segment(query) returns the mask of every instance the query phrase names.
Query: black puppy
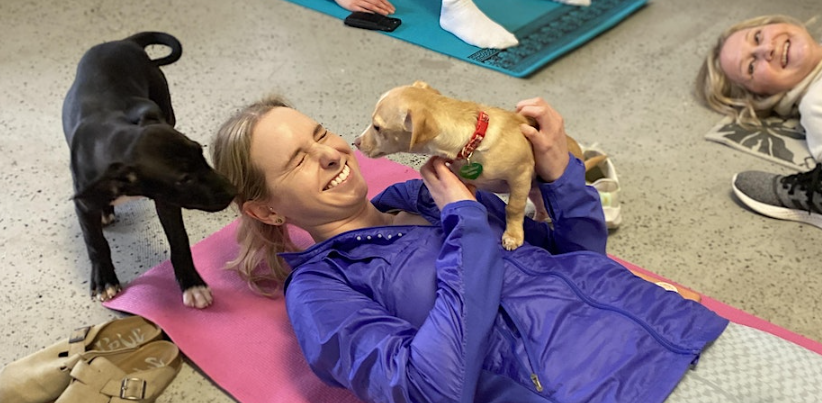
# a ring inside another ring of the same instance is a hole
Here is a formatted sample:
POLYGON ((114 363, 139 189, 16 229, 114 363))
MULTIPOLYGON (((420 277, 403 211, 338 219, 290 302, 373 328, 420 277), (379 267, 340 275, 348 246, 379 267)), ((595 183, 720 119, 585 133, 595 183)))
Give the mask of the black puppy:
POLYGON ((126 197, 141 196, 153 199, 171 250, 171 260, 177 281, 182 290, 184 305, 200 308, 208 306, 212 301, 211 292, 194 267, 188 238, 184 225, 181 208, 215 212, 226 208, 236 194, 234 187, 207 164, 201 146, 173 128, 175 120, 166 79, 159 67, 175 62, 181 56, 182 48, 178 40, 169 34, 157 32, 143 32, 124 39, 93 46, 80 60, 75 79, 64 101, 62 118, 63 128, 71 153, 71 167, 75 193, 73 199, 92 267, 90 286, 92 296, 104 301, 114 297, 121 289, 111 258, 110 248, 103 234, 103 225, 113 221, 115 201, 126 197), (171 47, 171 54, 152 61, 144 48, 154 44, 171 47))

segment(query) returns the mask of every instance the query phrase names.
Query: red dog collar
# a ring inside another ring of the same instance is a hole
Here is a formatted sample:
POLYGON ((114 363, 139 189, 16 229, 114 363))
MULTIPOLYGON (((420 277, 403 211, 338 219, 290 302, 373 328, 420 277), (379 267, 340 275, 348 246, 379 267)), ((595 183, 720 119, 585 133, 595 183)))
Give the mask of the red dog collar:
POLYGON ((471 138, 456 157, 457 160, 467 158, 471 156, 485 136, 489 121, 488 115, 484 112, 480 110, 477 120, 476 128, 471 138))

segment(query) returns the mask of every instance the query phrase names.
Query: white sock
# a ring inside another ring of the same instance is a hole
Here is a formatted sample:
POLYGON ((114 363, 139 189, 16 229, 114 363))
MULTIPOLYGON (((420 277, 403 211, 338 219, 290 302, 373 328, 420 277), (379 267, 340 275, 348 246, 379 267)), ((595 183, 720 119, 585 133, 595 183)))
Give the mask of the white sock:
POLYGON ((554 0, 560 3, 563 3, 571 5, 584 6, 590 6, 591 4, 591 0, 554 0))
POLYGON ((442 5, 440 19, 440 24, 443 29, 452 33, 468 44, 484 48, 491 48, 502 49, 517 45, 518 41, 514 35, 488 17, 474 4, 473 0, 442 0, 442 5))

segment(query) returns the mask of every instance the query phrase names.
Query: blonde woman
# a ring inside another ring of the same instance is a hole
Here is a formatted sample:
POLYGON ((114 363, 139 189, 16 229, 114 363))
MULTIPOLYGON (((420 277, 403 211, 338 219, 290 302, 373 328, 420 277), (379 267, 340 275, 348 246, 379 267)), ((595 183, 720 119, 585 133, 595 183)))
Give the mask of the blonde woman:
POLYGON ((716 111, 735 118, 742 125, 759 125, 759 118, 774 113, 784 117, 799 116, 806 133, 808 149, 818 164, 809 172, 786 176, 756 171, 743 172, 735 175, 732 182, 734 191, 741 201, 757 212, 775 218, 803 222, 822 228, 822 163, 822 121, 822 44, 818 43, 800 21, 784 15, 769 15, 750 19, 734 25, 721 34, 708 55, 697 77, 696 93, 707 106, 716 111))
POLYGON ((212 145, 213 163, 240 189, 235 204, 242 215, 239 239, 243 251, 235 265, 254 274, 245 276, 255 282, 266 273, 282 283, 287 311, 302 352, 314 373, 329 385, 347 388, 365 402, 599 402, 668 402, 733 401, 756 402, 773 401, 818 402, 813 373, 822 373, 822 357, 763 332, 732 324, 700 305, 637 277, 605 255, 607 232, 597 191, 585 183, 583 163, 568 153, 562 117, 540 98, 521 101, 516 110, 537 120, 540 129, 521 127, 534 147, 539 186, 554 225, 525 219, 526 243, 514 252, 503 249, 500 240, 505 223, 505 204, 498 196, 466 187, 439 158, 432 158, 420 168, 421 179, 394 184, 371 200, 352 149, 342 137, 273 97, 241 109, 221 127, 212 145), (287 240, 287 223, 306 230, 316 243, 300 252, 287 240))

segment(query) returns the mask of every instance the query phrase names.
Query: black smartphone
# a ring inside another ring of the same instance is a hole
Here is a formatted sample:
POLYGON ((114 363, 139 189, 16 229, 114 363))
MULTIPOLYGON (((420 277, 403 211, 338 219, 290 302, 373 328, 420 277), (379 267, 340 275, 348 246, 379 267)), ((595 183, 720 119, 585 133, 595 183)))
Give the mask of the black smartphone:
POLYGON ((344 19, 344 25, 371 30, 378 30, 388 32, 392 32, 401 24, 401 20, 399 18, 389 17, 374 13, 360 12, 353 12, 344 19))

